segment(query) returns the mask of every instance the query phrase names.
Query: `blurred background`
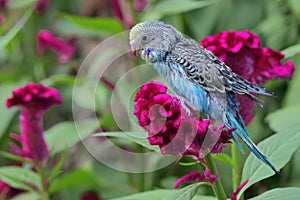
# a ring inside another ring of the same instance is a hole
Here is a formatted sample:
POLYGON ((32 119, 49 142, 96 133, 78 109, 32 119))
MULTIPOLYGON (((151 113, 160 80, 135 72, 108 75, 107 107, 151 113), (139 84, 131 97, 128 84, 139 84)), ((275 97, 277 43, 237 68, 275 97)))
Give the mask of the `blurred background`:
MULTIPOLYGON (((38 0, 10 0, 6 1, 0 0, 0 114, 0 145, 1 151, 9 151, 9 132, 19 132, 18 110, 6 110, 5 101, 11 94, 12 89, 23 85, 28 82, 40 82, 56 88, 61 92, 63 99, 63 104, 50 110, 44 117, 44 126, 47 131, 61 123, 60 132, 55 135, 54 141, 65 140, 70 140, 63 167, 64 172, 56 182, 53 191, 53 199, 82 199, 89 195, 99 199, 106 199, 115 198, 157 188, 172 189, 177 178, 188 173, 193 167, 182 166, 176 162, 162 169, 149 173, 138 174, 122 172, 109 168, 93 158, 78 139, 72 139, 72 134, 66 136, 64 133, 74 130, 72 107, 72 92, 77 73, 83 61, 93 48, 109 37, 130 29, 136 23, 149 20, 160 20, 173 25, 183 33, 199 42, 207 36, 223 31, 238 30, 249 30, 259 36, 262 47, 268 47, 286 54, 285 59, 292 60, 296 68, 292 80, 280 79, 269 81, 266 87, 277 94, 277 98, 263 98, 265 104, 262 110, 258 106, 255 110, 255 117, 248 127, 251 136, 254 141, 260 141, 275 133, 268 125, 276 121, 265 121, 268 114, 280 109, 292 107, 291 111, 281 115, 277 120, 288 124, 289 119, 299 119, 300 77, 298 70, 300 62, 300 0, 221 0, 204 1, 190 0, 140 0, 38 0), (54 43, 46 43, 46 50, 37 49, 38 37, 41 30, 47 30, 60 42, 75 49, 68 54, 66 59, 59 59, 68 49, 54 43)), ((106 71, 100 81, 97 91, 96 112, 103 132, 122 130, 116 123, 112 113, 110 103, 112 93, 116 83, 124 73, 138 65, 143 63, 130 54, 126 54, 112 63, 113 67, 106 71)), ((290 161, 283 169, 284 181, 275 176, 259 182, 254 185, 246 191, 245 197, 250 198, 272 188, 291 186, 300 188, 300 149, 297 150, 290 161)), ((136 119, 125 112, 128 108, 132 114, 133 102, 128 105, 120 104, 120 115, 122 119, 122 129, 133 130, 132 124, 136 124, 136 119), (131 116, 132 120, 127 119, 131 116)), ((227 195, 232 192, 231 169, 227 163, 217 162, 227 195)), ((116 139, 112 141, 126 149, 136 152, 142 152, 147 151, 140 146, 121 139, 116 139)), ((93 104, 91 93, 86 91, 80 101, 76 102, 83 107, 90 108, 93 104)), ((142 82, 143 74, 127 78, 128 87, 136 81, 142 82)), ((0 166, 13 165, 13 161, 0 156, 0 166)), ((146 78, 160 80, 154 71, 150 70, 146 78)), ((198 193, 205 194, 212 194, 211 190, 204 186, 198 193)), ((225 152, 230 154, 230 149, 226 147, 225 152)), ((183 162, 191 159, 181 158, 183 162)), ((55 152, 61 153, 62 149, 55 152)))

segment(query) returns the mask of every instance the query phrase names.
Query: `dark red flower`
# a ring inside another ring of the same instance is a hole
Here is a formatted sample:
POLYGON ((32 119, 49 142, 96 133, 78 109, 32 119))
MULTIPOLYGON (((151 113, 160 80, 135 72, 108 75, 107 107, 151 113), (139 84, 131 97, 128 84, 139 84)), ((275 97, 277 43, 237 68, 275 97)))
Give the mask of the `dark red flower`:
POLYGON ((182 155, 193 155, 197 157, 204 157, 208 152, 219 153, 222 151, 222 147, 231 140, 231 131, 226 131, 223 125, 217 126, 209 126, 210 122, 211 121, 189 116, 181 106, 180 102, 177 98, 167 94, 167 87, 162 84, 163 83, 149 81, 149 82, 143 85, 136 95, 134 99, 136 103, 134 106, 134 113, 136 116, 141 127, 148 131, 148 140, 151 145, 158 145, 163 154, 182 155))
POLYGON ((48 48, 52 50, 58 55, 60 64, 61 63, 66 63, 71 60, 74 54, 75 49, 73 45, 55 37, 52 33, 46 30, 41 30, 38 34, 36 40, 37 50, 38 54, 42 55, 43 54, 45 53, 46 48, 48 48))
POLYGON ((83 193, 82 193, 80 197, 81 200, 101 200, 101 199, 97 194, 97 193, 92 191, 88 191, 83 193))
MULTIPOLYGON (((281 65, 281 61, 284 57, 283 54, 270 48, 260 48, 260 40, 257 35, 247 30, 239 32, 233 30, 228 32, 224 31, 212 36, 209 36, 203 39, 200 45, 211 51, 229 66, 233 71, 252 83, 259 84, 263 84, 272 79, 279 78, 292 78, 295 68, 291 60, 281 65)), ((249 123, 252 119, 254 115, 252 114, 253 108, 253 102, 247 97, 236 95, 240 104, 239 109, 240 107, 241 114, 244 120, 249 123)))
POLYGON ((36 3, 35 8, 35 12, 41 14, 45 12, 49 5, 49 0, 38 0, 36 3))
POLYGON ((233 200, 238 200, 237 197, 237 196, 240 191, 248 182, 248 180, 245 181, 238 186, 235 191, 231 194, 230 195, 230 199, 233 200))
POLYGON ((134 3, 134 8, 138 11, 142 11, 149 5, 150 1, 148 0, 135 0, 134 3))
POLYGON ((201 173, 197 171, 193 171, 188 174, 185 175, 181 177, 176 181, 174 185, 174 189, 177 189, 181 184, 186 183, 191 183, 196 181, 203 182, 208 182, 212 184, 215 184, 216 180, 220 179, 220 177, 216 174, 210 174, 210 170, 206 168, 202 175, 201 173))
POLYGON ((10 0, 0 0, 0 10, 4 8, 9 1, 10 0))
POLYGON ((11 137, 21 142, 22 146, 22 150, 15 143, 10 143, 12 148, 12 152, 24 157, 40 162, 43 162, 49 156, 49 151, 43 136, 43 130, 42 117, 45 111, 49 109, 51 106, 56 105, 61 103, 61 98, 60 94, 56 89, 52 88, 48 88, 41 84, 30 83, 25 86, 14 90, 13 91, 13 96, 7 99, 6 104, 8 108, 15 106, 19 106, 21 109, 20 121, 21 127, 21 133, 20 135, 12 133, 11 137))
POLYGON ((1 180, 0 181, 0 198, 3 200, 8 200, 24 191, 22 190, 13 188, 5 182, 1 180))

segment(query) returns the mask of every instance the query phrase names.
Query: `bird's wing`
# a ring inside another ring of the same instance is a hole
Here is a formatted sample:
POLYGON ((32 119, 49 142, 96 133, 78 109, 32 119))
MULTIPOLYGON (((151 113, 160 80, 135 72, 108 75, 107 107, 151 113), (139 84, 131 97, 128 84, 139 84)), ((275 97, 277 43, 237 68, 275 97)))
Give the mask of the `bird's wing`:
POLYGON ((226 64, 219 59, 212 53, 204 48, 199 46, 188 45, 180 46, 180 43, 175 50, 174 57, 175 61, 179 64, 185 72, 188 79, 199 84, 202 88, 208 91, 215 91, 223 93, 231 91, 237 93, 246 95, 261 104, 261 102, 254 94, 260 94, 272 96, 275 94, 258 85, 249 82, 233 72, 226 64))

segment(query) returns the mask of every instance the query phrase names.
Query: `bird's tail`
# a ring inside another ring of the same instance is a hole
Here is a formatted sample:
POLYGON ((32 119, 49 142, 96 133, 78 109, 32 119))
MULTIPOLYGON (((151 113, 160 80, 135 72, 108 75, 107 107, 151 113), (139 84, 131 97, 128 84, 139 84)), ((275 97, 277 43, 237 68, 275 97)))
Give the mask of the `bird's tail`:
POLYGON ((226 111, 224 113, 223 118, 225 126, 229 129, 235 128, 235 131, 232 132, 232 137, 237 146, 243 154, 245 152, 244 151, 241 145, 238 140, 239 137, 243 142, 244 142, 251 152, 253 152, 256 157, 262 161, 267 165, 277 174, 281 176, 280 172, 275 167, 268 159, 257 147, 253 142, 249 136, 249 135, 245 127, 244 121, 239 113, 238 107, 238 103, 233 93, 228 95, 228 103, 226 111))

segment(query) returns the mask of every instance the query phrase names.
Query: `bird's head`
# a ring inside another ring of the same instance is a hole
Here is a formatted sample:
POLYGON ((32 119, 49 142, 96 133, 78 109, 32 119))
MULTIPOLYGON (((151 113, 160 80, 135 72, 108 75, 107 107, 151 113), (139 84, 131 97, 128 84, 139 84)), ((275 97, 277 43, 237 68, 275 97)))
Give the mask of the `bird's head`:
POLYGON ((180 32, 176 30, 173 26, 162 23, 164 22, 154 21, 151 21, 147 22, 143 22, 139 23, 133 27, 130 31, 129 36, 129 42, 132 52, 136 55, 138 55, 141 49, 156 48, 165 51, 171 51, 174 46, 183 37, 180 32))

